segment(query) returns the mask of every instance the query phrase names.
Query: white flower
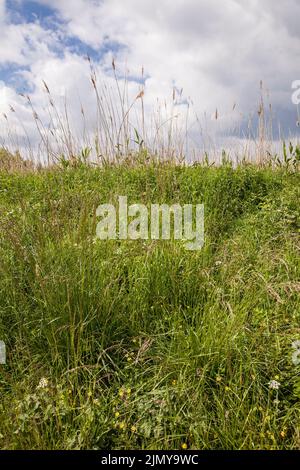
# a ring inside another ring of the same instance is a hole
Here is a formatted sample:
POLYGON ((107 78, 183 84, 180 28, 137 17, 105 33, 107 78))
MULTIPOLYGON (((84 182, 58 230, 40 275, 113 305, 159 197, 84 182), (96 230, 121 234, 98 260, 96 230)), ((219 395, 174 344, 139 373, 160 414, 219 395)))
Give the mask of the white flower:
POLYGON ((300 350, 300 340, 297 340, 292 343, 292 348, 298 350, 300 350))
POLYGON ((48 379, 43 377, 44 378, 41 378, 39 383, 37 387, 37 389, 43 389, 47 388, 49 384, 48 379))
POLYGON ((300 363, 300 349, 296 349, 298 350, 295 350, 292 356, 292 361, 295 366, 298 366, 300 363))
POLYGON ((275 380, 271 380, 268 384, 270 389, 277 390, 278 390, 281 384, 277 381, 275 380))

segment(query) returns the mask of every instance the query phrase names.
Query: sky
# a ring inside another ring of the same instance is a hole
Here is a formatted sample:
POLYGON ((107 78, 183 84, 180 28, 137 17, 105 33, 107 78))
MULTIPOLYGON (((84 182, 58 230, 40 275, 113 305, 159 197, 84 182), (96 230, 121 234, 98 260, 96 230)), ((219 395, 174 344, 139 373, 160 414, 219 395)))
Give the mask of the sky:
MULTIPOLYGON (((86 109, 88 132, 93 132, 95 125, 95 99, 90 79, 90 64, 85 57, 90 56, 101 85, 114 86, 112 59, 116 65, 120 82, 126 70, 129 78, 128 93, 131 100, 143 89, 147 125, 152 126, 150 116, 157 104, 167 102, 171 108, 175 90, 176 96, 173 110, 192 141, 204 145, 204 128, 214 138, 242 140, 248 132, 249 118, 256 125, 262 84, 265 107, 272 117, 273 134, 275 139, 279 137, 299 136, 297 108, 292 101, 292 83, 300 78, 300 2, 296 0, 284 0, 277 2, 270 0, 149 0, 0 0, 0 121, 0 137, 4 143, 8 138, 7 119, 12 123, 10 138, 14 131, 19 138, 25 127, 30 140, 38 144, 39 140, 29 103, 21 94, 29 95, 38 115, 47 120, 44 80, 58 104, 66 97, 71 119, 79 135, 81 105, 86 109)), ((117 91, 113 90, 112 99, 117 99, 117 91)))

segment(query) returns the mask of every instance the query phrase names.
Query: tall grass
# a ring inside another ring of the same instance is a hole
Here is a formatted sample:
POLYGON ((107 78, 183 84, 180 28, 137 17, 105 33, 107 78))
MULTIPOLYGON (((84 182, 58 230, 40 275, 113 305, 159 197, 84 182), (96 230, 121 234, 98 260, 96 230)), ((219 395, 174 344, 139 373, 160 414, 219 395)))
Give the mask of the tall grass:
MULTIPOLYGON (((299 449, 300 381, 299 377, 300 337, 299 176, 300 150, 296 143, 283 143, 281 154, 272 150, 272 108, 266 104, 262 83, 257 130, 249 125, 245 148, 236 156, 225 150, 218 155, 210 134, 205 132, 190 99, 183 107, 182 91, 173 90, 169 103, 161 104, 150 114, 143 69, 138 89, 133 88, 128 76, 122 77, 113 61, 111 78, 114 86, 102 83, 92 62, 88 57, 90 85, 94 94, 94 116, 81 104, 82 132, 77 136, 66 98, 58 104, 47 83, 42 83, 48 104, 40 116, 30 95, 23 97, 32 116, 38 138, 34 143, 13 106, 4 117, 8 138, 0 152, 0 336, 7 346, 7 365, 0 366, 0 447, 4 449, 177 449, 181 448, 220 449, 299 449), (100 203, 116 202, 118 195, 128 195, 129 202, 205 204, 205 246, 200 252, 188 252, 179 241, 99 241, 96 237, 96 209, 100 203), (198 125, 201 149, 191 149, 192 138, 198 125), (22 153, 25 144, 29 158, 22 153)), ((220 114, 217 109, 213 120, 218 124, 220 114)))
POLYGON ((147 164, 103 166, 97 169, 85 164, 47 169, 34 173, 0 173, 0 336, 7 345, 7 366, 0 366, 1 405, 0 446, 4 449, 178 449, 184 444, 193 449, 300 449, 299 425, 300 391, 299 367, 291 361, 296 348, 291 344, 300 339, 299 320, 299 273, 299 173, 281 168, 274 169, 242 165, 234 169, 228 162, 218 168, 200 165, 186 166, 150 162, 147 164), (127 194, 130 202, 204 203, 206 212, 206 243, 200 252, 187 252, 178 241, 100 241, 95 239, 96 208, 100 202, 114 202, 118 194, 127 194), (280 383, 278 391, 272 387, 272 380, 280 383))
MULTIPOLYGON (((258 102, 249 118, 238 110, 237 102, 227 116, 220 111, 221 103, 212 117, 200 115, 191 98, 185 97, 183 91, 174 87, 164 100, 151 103, 148 97, 147 81, 142 67, 140 79, 131 80, 127 68, 123 73, 113 59, 111 70, 106 79, 99 74, 91 59, 87 57, 88 71, 87 75, 94 98, 86 97, 86 103, 78 99, 75 104, 51 89, 45 81, 40 81, 45 95, 45 103, 43 107, 29 94, 20 94, 23 101, 23 112, 31 114, 31 119, 26 124, 20 117, 17 109, 12 106, 2 116, 0 134, 3 140, 1 146, 12 154, 17 152, 36 165, 50 165, 64 163, 73 164, 83 160, 98 165, 126 163, 134 164, 137 160, 172 161, 178 164, 196 162, 222 163, 224 156, 237 164, 243 160, 261 165, 283 159, 283 152, 279 141, 275 142, 273 136, 274 117, 271 102, 261 81, 258 102), (221 117, 233 122, 225 136, 221 117), (224 143, 225 147, 219 141, 222 135, 227 141, 232 135, 232 145, 224 143), (80 111, 79 116, 74 110, 77 106, 80 111), (233 144, 237 140, 240 145, 233 144)), ((294 141, 293 146, 297 147, 298 143, 294 141)))

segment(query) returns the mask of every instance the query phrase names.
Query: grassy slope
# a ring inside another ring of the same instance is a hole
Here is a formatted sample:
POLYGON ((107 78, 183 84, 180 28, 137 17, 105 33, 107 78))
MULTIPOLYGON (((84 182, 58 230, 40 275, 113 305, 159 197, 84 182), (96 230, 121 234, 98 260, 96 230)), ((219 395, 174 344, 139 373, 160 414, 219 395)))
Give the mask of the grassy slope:
POLYGON ((1 448, 151 448, 176 449, 186 442, 191 448, 216 449, 300 448, 299 414, 300 410, 300 388, 299 367, 293 366, 291 342, 300 339, 299 175, 276 170, 245 167, 234 170, 227 166, 216 168, 149 167, 145 168, 69 169, 24 176, 0 174, 0 336, 7 344, 8 364, 0 367, 1 405, 0 442, 1 448), (100 202, 114 201, 118 194, 128 195, 130 202, 157 202, 206 203, 206 244, 200 252, 187 252, 179 242, 125 241, 93 242, 96 222, 94 212, 100 202), (276 378, 281 384, 279 391, 269 390, 268 382, 276 378), (48 387, 37 388, 42 377, 48 378, 48 387))

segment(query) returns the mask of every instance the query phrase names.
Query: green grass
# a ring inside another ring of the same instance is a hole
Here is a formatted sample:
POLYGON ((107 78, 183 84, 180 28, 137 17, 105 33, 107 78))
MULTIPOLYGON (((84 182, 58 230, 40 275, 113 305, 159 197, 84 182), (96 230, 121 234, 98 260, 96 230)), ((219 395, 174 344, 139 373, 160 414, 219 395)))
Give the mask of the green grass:
POLYGON ((169 164, 128 168, 124 166, 95 169, 84 166, 23 174, 0 173, 0 335, 7 347, 7 365, 0 366, 0 447, 5 449, 180 449, 183 443, 194 449, 300 449, 300 368, 292 363, 292 342, 300 339, 300 286, 299 225, 300 175, 283 170, 245 166, 233 169, 228 165, 217 168, 197 166, 180 168, 169 164), (178 241, 95 241, 96 222, 95 211, 100 203, 116 201, 118 195, 127 195, 130 203, 205 203, 206 242, 202 251, 188 252, 178 241), (281 385, 278 391, 269 389, 269 380, 277 380, 281 385))

